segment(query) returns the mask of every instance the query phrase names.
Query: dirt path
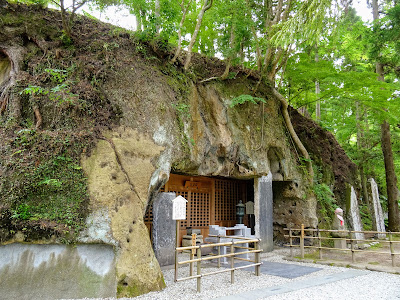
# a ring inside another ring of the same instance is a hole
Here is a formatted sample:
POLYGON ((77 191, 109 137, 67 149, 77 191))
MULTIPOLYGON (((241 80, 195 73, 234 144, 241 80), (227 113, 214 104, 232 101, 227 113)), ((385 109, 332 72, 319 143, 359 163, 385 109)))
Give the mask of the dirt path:
MULTIPOLYGON (((400 274, 400 244, 399 239, 394 239, 393 247, 394 259, 394 265, 392 265, 392 257, 388 238, 385 240, 377 240, 374 242, 370 242, 356 246, 354 252, 354 260, 353 260, 351 248, 350 244, 347 245, 349 249, 339 250, 334 250, 322 249, 321 257, 318 250, 307 248, 304 258, 306 261, 325 264, 331 264, 337 266, 361 268, 372 270, 381 271, 400 274)), ((297 248, 293 251, 294 259, 298 260, 300 257, 300 249, 297 248)))

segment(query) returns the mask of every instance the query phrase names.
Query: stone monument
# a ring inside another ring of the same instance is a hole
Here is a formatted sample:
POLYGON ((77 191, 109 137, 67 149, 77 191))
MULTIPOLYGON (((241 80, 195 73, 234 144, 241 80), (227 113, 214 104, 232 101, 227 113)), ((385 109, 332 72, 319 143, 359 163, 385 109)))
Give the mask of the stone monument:
POLYGON ((334 248, 345 249, 347 248, 346 238, 347 234, 346 230, 347 230, 345 225, 343 215, 343 211, 342 209, 338 207, 335 211, 335 216, 333 220, 332 227, 333 230, 344 231, 342 232, 333 232, 331 236, 335 237, 334 242, 334 248))
POLYGON ((160 265, 161 266, 170 265, 174 264, 175 250, 175 241, 176 223, 172 217, 172 207, 173 205, 172 200, 176 197, 175 193, 160 193, 154 201, 153 206, 153 246, 155 255, 160 265))

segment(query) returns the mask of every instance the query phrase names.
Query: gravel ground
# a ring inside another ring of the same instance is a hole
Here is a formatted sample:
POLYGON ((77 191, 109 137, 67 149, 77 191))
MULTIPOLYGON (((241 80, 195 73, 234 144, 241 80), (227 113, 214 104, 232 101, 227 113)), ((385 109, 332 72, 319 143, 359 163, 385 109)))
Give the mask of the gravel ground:
POLYGON ((400 276, 397 275, 379 272, 368 271, 367 275, 361 276, 346 280, 338 281, 334 283, 300 290, 293 292, 277 295, 262 299, 274 300, 303 299, 321 300, 332 299, 338 300, 339 299, 353 300, 362 299, 380 299, 391 300, 400 299, 400 276))
MULTIPOLYGON (((201 282, 202 290, 201 294, 196 292, 196 281, 195 279, 174 283, 173 279, 174 275, 174 269, 163 270, 165 281, 167 286, 163 291, 150 293, 134 298, 139 300, 162 299, 212 299, 228 295, 232 295, 257 289, 281 285, 289 282, 300 281, 336 273, 349 271, 345 268, 286 261, 282 258, 288 254, 287 249, 279 249, 269 253, 262 254, 262 260, 274 262, 288 263, 321 268, 321 270, 313 273, 292 279, 263 274, 260 276, 255 276, 253 271, 239 270, 235 271, 235 284, 231 285, 229 272, 204 277, 201 282)), ((268 297, 269 300, 292 299, 373 299, 400 299, 400 276, 386 273, 378 272, 366 271, 366 275, 361 276, 315 287, 303 289, 293 292, 268 297)), ((180 268, 179 278, 189 275, 188 267, 182 271, 180 268)), ((210 266, 206 266, 204 272, 210 272, 217 271, 217 268, 210 266)), ((249 299, 256 299, 249 294, 249 299)), ((252 267, 246 270, 253 270, 252 267)))
MULTIPOLYGON (((287 261, 283 257, 288 255, 287 249, 278 249, 271 252, 260 255, 263 261, 267 261, 294 264, 321 268, 321 270, 314 272, 310 274, 291 279, 270 275, 262 274, 256 277, 252 268, 235 271, 235 284, 230 284, 230 273, 228 272, 218 274, 204 277, 201 281, 202 292, 196 293, 196 280, 194 279, 174 283, 174 269, 163 269, 164 278, 167 286, 163 291, 150 293, 134 298, 121 298, 123 299, 148 300, 177 299, 181 300, 200 299, 213 299, 229 295, 233 295, 247 291, 271 287, 293 282, 307 280, 341 272, 345 272, 350 269, 346 268, 315 264, 287 261)), ((288 300, 295 299, 310 299, 314 300, 323 299, 343 299, 347 300, 360 299, 400 299, 400 275, 379 272, 365 271, 365 275, 332 283, 263 298, 259 298, 252 296, 250 291, 248 299, 288 300)), ((211 265, 205 265, 201 273, 217 271, 218 269, 211 265)), ((186 277, 189 273, 189 269, 179 268, 179 278, 186 277)), ((187 256, 179 258, 186 261, 187 256)))

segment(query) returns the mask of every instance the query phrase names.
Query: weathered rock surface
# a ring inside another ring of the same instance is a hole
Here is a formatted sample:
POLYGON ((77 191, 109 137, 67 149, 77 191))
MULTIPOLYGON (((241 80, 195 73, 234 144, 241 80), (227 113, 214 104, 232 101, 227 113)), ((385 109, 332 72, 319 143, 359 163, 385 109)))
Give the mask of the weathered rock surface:
MULTIPOLYGON (((0 7, 0 14, 17 19, 14 24, 0 25, 5 35, 0 38, 0 78, 12 73, 8 48, 17 47, 16 65, 24 67, 15 76, 23 87, 33 84, 50 88, 49 77, 41 70, 47 67, 40 57, 46 57, 53 68, 69 67, 75 84, 70 89, 87 104, 86 110, 73 105, 63 107, 63 114, 53 115, 62 109, 45 97, 35 98, 35 107, 26 97, 21 100, 16 89, 3 117, 4 125, 12 119, 20 130, 24 124, 35 122, 39 130, 54 132, 65 130, 91 132, 90 139, 81 154, 81 165, 87 177, 89 196, 87 203, 86 229, 79 234, 78 242, 112 244, 116 253, 116 272, 119 296, 132 296, 165 287, 159 265, 153 253, 148 231, 143 219, 146 208, 153 200, 172 172, 190 175, 217 176, 241 179, 258 178, 269 175, 273 179, 274 205, 274 224, 277 229, 303 224, 307 227, 315 227, 317 223, 316 200, 310 191, 307 178, 299 166, 299 157, 291 141, 280 112, 280 102, 272 96, 270 86, 260 86, 256 96, 266 99, 266 104, 245 103, 231 107, 232 99, 244 94, 252 94, 258 80, 239 68, 235 80, 200 82, 207 76, 222 74, 225 65, 220 61, 206 59, 198 55, 194 55, 192 73, 184 73, 180 64, 174 65, 168 64, 168 54, 161 46, 144 44, 127 33, 120 33, 107 25, 78 16, 74 29, 73 47, 67 47, 60 40, 59 33, 61 29, 58 12, 8 5, 0 7), (32 111, 33 107, 41 109, 43 120, 39 127, 32 111), (48 20, 48 31, 42 29, 42 15, 48 20)), ((300 120, 298 128, 307 133, 300 120)), ((24 241, 23 233, 19 240, 24 241)))
MULTIPOLYGON (((150 140, 145 138, 130 128, 120 127, 111 132, 103 132, 104 140, 100 140, 92 154, 89 158, 83 158, 82 164, 88 176, 88 180, 90 196, 90 209, 93 215, 100 211, 105 211, 110 219, 97 219, 98 224, 89 225, 88 232, 94 226, 109 222, 108 226, 109 230, 103 237, 93 236, 94 240, 98 239, 106 243, 110 237, 112 242, 116 246, 118 255, 116 266, 118 281, 118 295, 123 296, 133 296, 148 292, 165 286, 158 263, 153 253, 147 229, 143 221, 147 200, 147 193, 151 177, 154 170, 151 159, 157 156, 162 148, 150 140)), ((85 237, 88 241, 91 235, 85 237)))

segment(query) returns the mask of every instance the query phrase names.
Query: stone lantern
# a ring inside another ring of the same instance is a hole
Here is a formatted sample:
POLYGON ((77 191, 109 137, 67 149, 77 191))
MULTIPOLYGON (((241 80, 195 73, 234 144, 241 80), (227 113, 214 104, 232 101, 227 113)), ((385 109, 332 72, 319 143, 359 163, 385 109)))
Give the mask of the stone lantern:
POLYGON ((245 205, 243 204, 241 200, 239 200, 239 202, 236 206, 236 214, 238 222, 238 224, 243 224, 243 218, 245 214, 245 205))

